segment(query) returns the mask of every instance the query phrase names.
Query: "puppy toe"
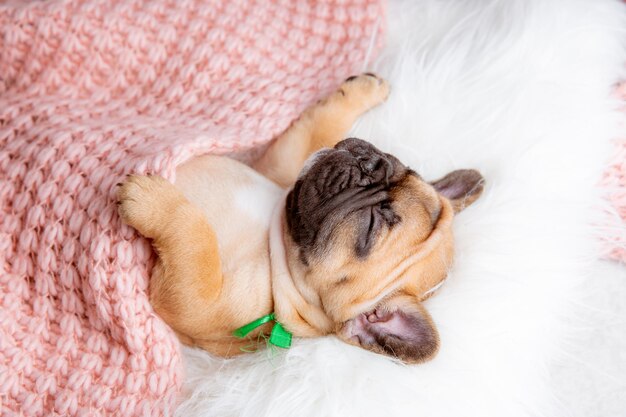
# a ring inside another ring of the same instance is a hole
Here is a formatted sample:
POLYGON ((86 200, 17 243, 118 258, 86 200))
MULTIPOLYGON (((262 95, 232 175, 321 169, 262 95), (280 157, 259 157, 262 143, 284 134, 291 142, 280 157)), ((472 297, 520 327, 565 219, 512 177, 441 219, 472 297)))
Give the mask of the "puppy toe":
POLYGON ((152 238, 158 230, 159 226, 164 224, 168 213, 173 205, 180 201, 181 196, 179 191, 170 183, 161 177, 154 175, 149 176, 137 175, 129 175, 126 179, 118 188, 117 196, 118 202, 118 209, 120 216, 124 222, 138 230, 144 236, 152 238))
POLYGON ((349 77, 340 87, 339 90, 346 99, 359 103, 365 108, 370 108, 386 100, 390 92, 389 84, 383 79, 372 73, 366 73, 356 76, 349 77))

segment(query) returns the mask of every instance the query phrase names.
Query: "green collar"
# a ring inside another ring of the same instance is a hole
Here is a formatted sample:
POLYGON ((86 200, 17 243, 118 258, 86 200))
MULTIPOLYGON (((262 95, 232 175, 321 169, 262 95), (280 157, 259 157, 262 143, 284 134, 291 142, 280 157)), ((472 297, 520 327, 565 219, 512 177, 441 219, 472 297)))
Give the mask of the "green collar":
POLYGON ((271 321, 275 322, 274 323, 268 342, 269 343, 275 346, 286 349, 291 346, 292 337, 292 333, 286 330, 281 323, 276 320, 274 312, 273 312, 265 316, 259 318, 237 329, 233 333, 233 335, 239 338, 244 338, 251 332, 262 325, 271 321))

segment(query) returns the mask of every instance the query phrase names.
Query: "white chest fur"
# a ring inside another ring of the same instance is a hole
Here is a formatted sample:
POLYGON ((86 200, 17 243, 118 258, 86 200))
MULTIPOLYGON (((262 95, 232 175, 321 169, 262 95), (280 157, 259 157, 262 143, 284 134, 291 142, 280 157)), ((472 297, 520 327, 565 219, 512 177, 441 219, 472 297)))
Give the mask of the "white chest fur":
POLYGON ((177 169, 176 185, 190 201, 202 210, 217 236, 222 264, 222 270, 226 281, 256 279, 269 281, 268 232, 273 209, 284 191, 275 184, 249 167, 230 158, 217 156, 202 156, 193 159, 177 169))

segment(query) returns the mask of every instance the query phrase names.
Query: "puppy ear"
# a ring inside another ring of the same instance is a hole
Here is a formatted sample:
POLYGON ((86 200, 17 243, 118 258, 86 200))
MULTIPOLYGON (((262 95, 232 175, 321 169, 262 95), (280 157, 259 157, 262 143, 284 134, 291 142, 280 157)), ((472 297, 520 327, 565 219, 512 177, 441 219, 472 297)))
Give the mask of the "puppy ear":
POLYGON ((378 305, 375 310, 361 314, 345 323, 337 334, 342 339, 351 344, 359 346, 371 351, 395 357, 407 363, 420 363, 428 360, 435 356, 439 347, 439 336, 430 316, 418 301, 413 297, 404 295, 394 297, 378 305))
POLYGON ((453 171, 437 181, 431 182, 431 185, 442 195, 450 200, 452 204, 455 213, 457 213, 473 203, 482 193, 484 186, 484 179, 478 171, 469 169, 453 171))

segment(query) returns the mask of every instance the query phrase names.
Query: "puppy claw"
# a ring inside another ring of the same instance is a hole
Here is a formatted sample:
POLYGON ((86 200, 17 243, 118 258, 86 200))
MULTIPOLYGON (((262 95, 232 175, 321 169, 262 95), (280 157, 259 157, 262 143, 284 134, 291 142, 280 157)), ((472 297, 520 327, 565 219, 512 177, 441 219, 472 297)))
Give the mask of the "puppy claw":
POLYGON ((338 96, 344 99, 349 100, 366 110, 375 106, 386 100, 389 94, 390 90, 388 83, 383 79, 372 73, 367 73, 356 76, 348 77, 337 90, 338 96))

